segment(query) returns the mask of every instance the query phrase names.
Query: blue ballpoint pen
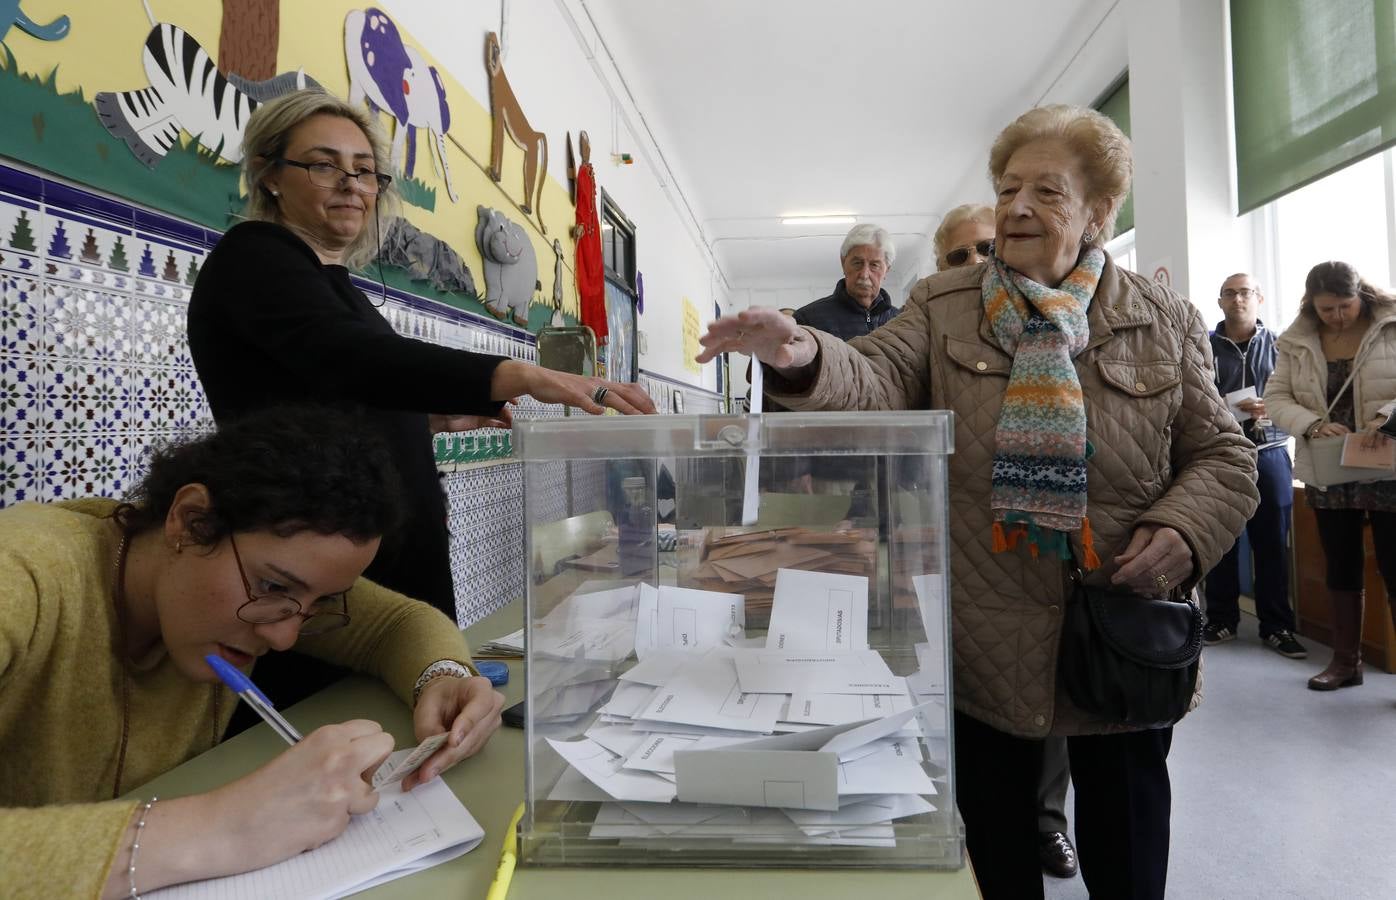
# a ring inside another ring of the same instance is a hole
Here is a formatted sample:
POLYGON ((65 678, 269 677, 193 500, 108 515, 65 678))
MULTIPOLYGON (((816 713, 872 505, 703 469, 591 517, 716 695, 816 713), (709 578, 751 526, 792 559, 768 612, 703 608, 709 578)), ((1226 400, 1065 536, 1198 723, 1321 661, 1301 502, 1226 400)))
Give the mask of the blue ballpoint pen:
POLYGON ((204 656, 206 661, 223 682, 260 715, 263 720, 289 744, 293 745, 302 740, 302 736, 274 707, 270 701, 250 680, 247 676, 219 656, 212 654, 204 656))

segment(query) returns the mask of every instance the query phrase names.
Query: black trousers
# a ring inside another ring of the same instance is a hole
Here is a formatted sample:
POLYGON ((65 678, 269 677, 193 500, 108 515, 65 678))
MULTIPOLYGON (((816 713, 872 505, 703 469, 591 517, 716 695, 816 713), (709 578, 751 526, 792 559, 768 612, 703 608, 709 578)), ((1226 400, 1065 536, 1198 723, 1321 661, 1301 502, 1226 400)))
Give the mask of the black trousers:
POLYGON ((1364 588, 1365 548, 1362 531, 1365 522, 1370 522, 1378 570, 1385 584, 1389 598, 1396 598, 1396 512, 1370 511, 1359 509, 1328 509, 1316 508, 1315 512, 1318 534, 1326 557, 1326 586, 1331 590, 1360 591, 1364 588))
MULTIPOLYGON (((1254 600, 1262 639, 1278 631, 1294 631, 1294 614, 1290 604, 1288 576, 1290 567, 1288 545, 1293 497, 1292 468, 1286 447, 1276 447, 1259 451, 1257 458, 1260 504, 1246 527, 1253 564, 1254 600)), ((1207 622, 1237 631, 1240 619, 1239 599, 1241 571, 1252 568, 1252 559, 1241 559, 1239 538, 1206 578, 1207 622)))
MULTIPOLYGON (((1081 874, 1092 898, 1152 900, 1165 897, 1172 793, 1166 764, 1173 729, 1165 729, 1067 738, 1071 777, 1076 789, 1075 824, 1081 874)), ((1037 853, 1037 791, 1044 741, 1013 737, 959 712, 955 713, 956 793, 966 830, 967 850, 985 900, 1019 900, 1043 897, 1042 874, 1037 853)))

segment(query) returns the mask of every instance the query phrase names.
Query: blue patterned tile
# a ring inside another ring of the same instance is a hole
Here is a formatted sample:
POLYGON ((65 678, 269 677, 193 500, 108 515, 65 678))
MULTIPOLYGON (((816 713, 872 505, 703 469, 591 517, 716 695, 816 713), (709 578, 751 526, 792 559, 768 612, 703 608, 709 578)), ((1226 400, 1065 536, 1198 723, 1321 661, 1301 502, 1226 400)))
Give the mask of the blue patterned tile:
POLYGON ((20 502, 41 499, 42 461, 33 434, 0 433, 0 507, 10 506, 20 502))
POLYGON ((187 362, 190 366, 186 327, 187 307, 183 304, 138 295, 133 301, 132 361, 140 365, 177 365, 187 362))
POLYGON ((53 360, 46 375, 53 388, 54 410, 48 418, 49 427, 73 429, 112 430, 122 427, 124 415, 121 393, 123 368, 109 362, 68 359, 53 360))
POLYGON ((43 351, 43 299, 39 281, 30 276, 0 271, 0 354, 33 354, 43 351))
POLYGON ((129 360, 131 351, 131 301, 127 295, 109 293, 81 285, 44 281, 44 325, 42 335, 46 353, 57 357, 80 358, 116 362, 129 360))

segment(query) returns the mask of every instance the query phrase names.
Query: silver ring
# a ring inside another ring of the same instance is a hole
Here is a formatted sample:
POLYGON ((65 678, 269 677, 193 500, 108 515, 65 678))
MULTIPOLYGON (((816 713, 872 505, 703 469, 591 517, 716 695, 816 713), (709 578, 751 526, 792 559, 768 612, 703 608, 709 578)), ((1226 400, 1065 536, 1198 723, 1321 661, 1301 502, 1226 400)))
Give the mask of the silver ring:
POLYGON ((599 405, 603 403, 603 401, 609 390, 606 386, 602 385, 597 387, 593 392, 591 396, 592 401, 599 405))

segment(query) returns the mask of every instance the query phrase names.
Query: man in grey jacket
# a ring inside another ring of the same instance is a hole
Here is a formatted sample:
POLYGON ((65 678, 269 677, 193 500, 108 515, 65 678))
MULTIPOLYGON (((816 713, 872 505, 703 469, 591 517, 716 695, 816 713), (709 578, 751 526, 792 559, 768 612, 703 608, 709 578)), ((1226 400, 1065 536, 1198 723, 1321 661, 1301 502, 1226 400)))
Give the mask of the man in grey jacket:
POLYGON ((840 261, 845 277, 839 280, 833 293, 827 297, 812 302, 795 311, 795 319, 799 324, 819 329, 845 340, 870 332, 893 318, 899 311, 881 285, 893 262, 895 250, 890 234, 882 227, 869 223, 861 223, 850 230, 840 248, 840 261))

